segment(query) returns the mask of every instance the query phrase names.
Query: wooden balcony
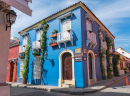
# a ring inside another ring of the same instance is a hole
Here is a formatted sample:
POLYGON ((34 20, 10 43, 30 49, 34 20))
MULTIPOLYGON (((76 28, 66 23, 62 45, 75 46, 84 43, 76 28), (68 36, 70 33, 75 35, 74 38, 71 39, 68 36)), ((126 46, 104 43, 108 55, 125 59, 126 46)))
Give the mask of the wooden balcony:
POLYGON ((36 50, 41 48, 40 43, 40 41, 34 41, 33 44, 33 50, 36 50))
POLYGON ((24 53, 26 49, 26 47, 27 45, 22 46, 24 45, 20 46, 19 47, 19 53, 24 53))
POLYGON ((93 32, 88 30, 87 33, 87 41, 86 39, 87 47, 90 43, 90 48, 93 47, 93 50, 97 44, 96 38, 96 34, 93 32))
POLYGON ((57 33, 57 42, 59 46, 60 49, 60 44, 63 43, 65 44, 65 48, 66 47, 66 43, 68 42, 72 42, 71 43, 73 47, 73 41, 72 34, 72 30, 68 30, 70 31, 66 30, 66 31, 57 33))
POLYGON ((106 41, 101 40, 101 48, 105 53, 107 49, 107 45, 106 41))

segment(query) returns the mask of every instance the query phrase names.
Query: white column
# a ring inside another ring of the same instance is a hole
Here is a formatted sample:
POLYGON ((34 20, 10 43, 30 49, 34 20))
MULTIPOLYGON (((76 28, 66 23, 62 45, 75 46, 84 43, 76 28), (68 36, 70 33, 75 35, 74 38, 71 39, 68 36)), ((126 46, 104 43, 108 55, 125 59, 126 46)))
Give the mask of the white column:
POLYGON ((75 70, 74 61, 74 57, 72 57, 72 80, 75 80, 75 73, 74 68, 75 70))
POLYGON ((62 79, 62 59, 59 59, 59 79, 62 79))

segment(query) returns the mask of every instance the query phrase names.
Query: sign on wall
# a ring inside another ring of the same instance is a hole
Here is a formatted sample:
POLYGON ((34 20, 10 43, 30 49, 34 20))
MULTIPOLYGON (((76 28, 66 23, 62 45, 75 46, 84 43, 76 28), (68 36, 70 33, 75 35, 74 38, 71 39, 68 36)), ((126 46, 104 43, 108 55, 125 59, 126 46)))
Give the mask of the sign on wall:
POLYGON ((75 48, 75 54, 81 53, 81 48, 75 48))
POLYGON ((76 62, 77 61, 82 61, 82 56, 84 55, 80 54, 77 54, 74 56, 76 62))
POLYGON ((34 79, 40 79, 41 77, 41 69, 40 60, 40 56, 36 56, 35 58, 34 65, 34 79))

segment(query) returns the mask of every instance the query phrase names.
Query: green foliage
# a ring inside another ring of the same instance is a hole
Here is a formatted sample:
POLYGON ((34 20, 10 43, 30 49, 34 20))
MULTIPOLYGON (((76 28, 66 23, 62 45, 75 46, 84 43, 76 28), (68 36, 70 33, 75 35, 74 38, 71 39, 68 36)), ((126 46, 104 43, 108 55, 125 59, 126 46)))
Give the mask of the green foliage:
POLYGON ((31 53, 35 56, 40 55, 39 50, 34 50, 34 53, 31 53))
POLYGON ((51 39, 51 42, 48 43, 51 44, 55 42, 55 40, 51 39))
POLYGON ((52 34, 54 34, 58 32, 55 28, 52 32, 52 34))
POLYGON ((107 68, 107 75, 110 80, 112 77, 112 72, 111 74, 112 70, 111 68, 112 66, 111 62, 110 59, 111 61, 110 55, 111 57, 110 51, 112 40, 111 41, 110 37, 106 36, 107 48, 106 54, 107 56, 107 65, 108 63, 107 68))
MULTIPOLYGON (((103 54, 104 54, 101 49, 101 38, 99 38, 99 44, 100 56, 100 65, 101 63, 100 67, 101 65, 102 78, 104 81, 105 79, 105 69, 103 63, 103 58, 104 58, 103 54)), ((100 30, 98 33, 98 36, 100 36, 100 30)))
POLYGON ((119 58, 120 60, 120 55, 116 54, 118 55, 115 55, 113 62, 114 75, 117 76, 119 76, 118 66, 119 58))
POLYGON ((44 19, 41 23, 44 24, 43 28, 43 32, 41 36, 41 46, 40 44, 41 48, 41 54, 40 63, 41 65, 44 57, 44 53, 46 46, 46 32, 48 31, 49 25, 44 19))
POLYGON ((20 60, 21 59, 25 58, 25 54, 23 53, 19 55, 20 60))
POLYGON ((22 77, 26 78, 27 77, 28 69, 29 57, 30 47, 31 49, 30 42, 30 37, 28 37, 27 46, 26 50, 25 51, 25 57, 24 64, 23 68, 22 77))
POLYGON ((127 68, 124 68, 124 71, 126 75, 127 73, 127 68))

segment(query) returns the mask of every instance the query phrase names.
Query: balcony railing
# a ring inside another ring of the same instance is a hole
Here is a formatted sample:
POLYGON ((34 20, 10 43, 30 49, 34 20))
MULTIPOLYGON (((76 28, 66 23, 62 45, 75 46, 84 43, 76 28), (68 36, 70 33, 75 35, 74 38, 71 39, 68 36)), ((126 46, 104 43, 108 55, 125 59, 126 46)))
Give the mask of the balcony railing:
POLYGON ((101 49, 105 51, 107 50, 107 45, 106 41, 101 40, 101 49))
POLYGON ((96 38, 96 34, 94 32, 90 32, 88 29, 87 34, 87 47, 90 43, 90 47, 94 46, 93 47, 94 49, 97 44, 96 38))
POLYGON ((40 43, 39 41, 34 41, 33 44, 33 50, 38 49, 40 49, 41 48, 40 43))
POLYGON ((57 34, 57 42, 59 46, 60 49, 60 44, 63 43, 65 44, 65 48, 66 46, 66 42, 69 42, 70 41, 73 47, 73 41, 72 34, 72 30, 68 30, 70 31, 66 31, 58 33, 57 34))
POLYGON ((26 44, 25 46, 21 45, 23 46, 19 46, 19 53, 21 53, 25 52, 26 48, 26 44))

